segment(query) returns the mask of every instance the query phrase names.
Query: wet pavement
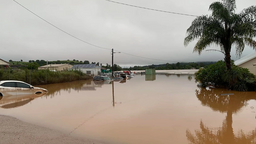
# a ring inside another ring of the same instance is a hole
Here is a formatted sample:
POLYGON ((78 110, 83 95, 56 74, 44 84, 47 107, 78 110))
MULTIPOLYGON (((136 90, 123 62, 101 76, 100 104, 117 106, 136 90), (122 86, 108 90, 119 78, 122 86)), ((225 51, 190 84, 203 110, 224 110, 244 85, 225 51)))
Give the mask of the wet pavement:
POLYGON ((68 135, 96 139, 107 143, 128 144, 154 144, 179 143, 177 144, 198 143, 211 144, 256 143, 256 135, 255 131, 256 113, 255 105, 256 96, 256 92, 242 92, 230 91, 223 89, 201 89, 196 86, 193 76, 183 75, 159 75, 153 76, 137 75, 130 80, 112 83, 106 82, 80 81, 74 82, 39 86, 48 89, 48 94, 28 100, 18 107, 0 108, 0 114, 16 117, 24 121, 62 131, 68 135))

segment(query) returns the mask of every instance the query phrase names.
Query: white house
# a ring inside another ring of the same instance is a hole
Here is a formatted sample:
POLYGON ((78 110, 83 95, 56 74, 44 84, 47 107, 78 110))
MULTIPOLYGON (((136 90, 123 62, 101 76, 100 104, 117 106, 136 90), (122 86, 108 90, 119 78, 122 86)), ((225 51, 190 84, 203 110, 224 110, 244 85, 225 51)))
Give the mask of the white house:
POLYGON ((235 61, 234 64, 238 66, 243 68, 247 68, 249 71, 255 75, 256 75, 256 52, 251 54, 250 54, 243 57, 235 61))
POLYGON ((96 64, 79 64, 75 65, 71 68, 74 70, 79 70, 86 74, 91 75, 100 75, 101 73, 101 66, 97 66, 96 64))

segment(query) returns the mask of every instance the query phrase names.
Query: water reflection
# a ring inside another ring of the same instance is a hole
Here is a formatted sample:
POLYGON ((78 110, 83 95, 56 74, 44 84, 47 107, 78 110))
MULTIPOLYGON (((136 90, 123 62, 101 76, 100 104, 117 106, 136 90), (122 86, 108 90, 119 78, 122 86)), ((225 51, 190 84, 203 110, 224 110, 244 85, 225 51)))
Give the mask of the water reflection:
POLYGON ((145 75, 145 81, 152 81, 156 80, 156 75, 154 74, 155 75, 151 74, 153 75, 145 75))
POLYGON ((25 94, 21 95, 13 95, 5 96, 0 99, 0 107, 6 109, 15 108, 23 106, 27 104, 33 100, 39 97, 41 97, 46 94, 44 93, 40 93, 42 94, 31 94, 23 95, 25 94))
POLYGON ((124 79, 119 82, 121 83, 126 83, 126 79, 124 79))
POLYGON ((41 86, 48 89, 52 95, 61 94, 50 99, 49 96, 37 99, 29 103, 29 99, 23 103, 28 102, 24 107, 13 109, 1 109, 0 114, 13 116, 28 122, 40 125, 61 131, 68 135, 85 137, 102 140, 107 143, 148 144, 167 144, 171 143, 178 144, 197 143, 205 144, 220 143, 233 143, 234 139, 240 139, 242 132, 237 134, 238 130, 242 129, 247 140, 251 140, 246 137, 253 137, 253 127, 255 114, 252 109, 248 105, 256 102, 248 101, 255 98, 255 93, 238 93, 231 91, 212 89, 198 89, 195 93, 196 85, 193 80, 189 81, 188 75, 182 74, 178 77, 174 74, 167 76, 163 74, 157 76, 157 80, 149 82, 145 81, 145 76, 138 75, 130 80, 126 80, 126 83, 119 83, 119 81, 109 84, 105 84, 101 82, 84 81, 80 81, 41 86), (239 101, 237 95, 247 96, 243 99, 239 101), (186 137, 185 133, 188 128, 189 130, 186 137), (233 100, 231 96, 236 96, 233 100), (90 90, 91 86, 94 90, 90 90), (246 103, 249 103, 245 108, 246 103), (200 118, 202 121, 200 125, 200 118), (215 124, 216 121, 220 122, 215 124), (237 113, 237 115, 232 114, 237 113))
POLYGON ((200 130, 196 130, 194 136, 188 129, 186 132, 187 139, 193 144, 200 144, 198 143, 207 144, 255 144, 256 142, 256 131, 254 130, 246 134, 241 130, 237 135, 234 134, 233 127, 232 128, 233 119, 232 115, 238 112, 242 107, 246 106, 248 100, 252 100, 253 98, 255 101, 255 93, 245 92, 231 92, 226 90, 218 89, 207 89, 203 88, 199 90, 196 90, 196 95, 198 99, 199 100, 200 100, 202 105, 210 107, 212 110, 221 112, 222 113, 226 113, 226 119, 224 120, 221 128, 215 129, 207 127, 201 120, 200 125, 200 130))
POLYGON ((48 95, 47 93, 46 97, 51 97, 51 98, 57 95, 61 95, 60 91, 68 91, 70 94, 71 90, 80 91, 96 91, 97 88, 101 88, 103 84, 111 84, 111 81, 98 81, 86 80, 82 80, 80 81, 70 82, 58 84, 53 84, 45 85, 41 86, 47 89, 48 89, 48 95))
POLYGON ((188 80, 191 81, 193 77, 191 76, 193 75, 188 75, 188 80))
POLYGON ((112 100, 113 106, 114 107, 115 107, 115 103, 114 90, 114 82, 112 82, 112 94, 113 102, 112 100))

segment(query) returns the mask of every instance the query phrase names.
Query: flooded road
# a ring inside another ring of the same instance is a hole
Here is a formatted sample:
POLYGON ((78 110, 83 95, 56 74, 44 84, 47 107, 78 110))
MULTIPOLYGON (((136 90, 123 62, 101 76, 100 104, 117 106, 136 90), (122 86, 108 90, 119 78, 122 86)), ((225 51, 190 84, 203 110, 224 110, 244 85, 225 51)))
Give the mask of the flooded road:
POLYGON ((154 76, 136 75, 135 77, 125 82, 114 82, 114 84, 89 81, 79 81, 70 83, 56 84, 40 86, 49 90, 48 94, 34 99, 19 107, 7 108, 0 108, 0 114, 16 117, 24 121, 62 131, 68 135, 95 139, 103 142, 117 144, 163 144, 170 143, 181 144, 196 143, 211 144, 256 143, 256 134, 255 130, 256 116, 256 92, 240 92, 230 91, 223 89, 201 89, 197 87, 193 77, 188 77, 188 75, 158 75, 154 76))

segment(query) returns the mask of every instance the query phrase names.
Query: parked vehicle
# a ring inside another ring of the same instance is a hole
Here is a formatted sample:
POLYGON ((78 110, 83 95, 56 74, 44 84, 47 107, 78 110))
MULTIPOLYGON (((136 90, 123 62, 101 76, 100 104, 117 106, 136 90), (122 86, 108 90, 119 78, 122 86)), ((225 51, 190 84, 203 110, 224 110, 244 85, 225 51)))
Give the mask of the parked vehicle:
POLYGON ((94 76, 93 79, 95 81, 111 81, 110 77, 106 76, 94 76))
POLYGON ((128 71, 123 71, 123 74, 124 72, 127 76, 127 77, 131 78, 134 77, 134 72, 128 71))
POLYGON ((126 73, 120 73, 120 77, 121 77, 126 80, 128 77, 126 73))
POLYGON ((122 81, 124 79, 121 77, 113 77, 113 81, 119 82, 117 81, 122 81))
POLYGON ((34 94, 38 94, 47 93, 48 91, 46 89, 38 87, 35 87, 29 84, 22 81, 10 80, 3 80, 5 81, 0 81, 0 97, 11 96, 25 95, 34 94))

